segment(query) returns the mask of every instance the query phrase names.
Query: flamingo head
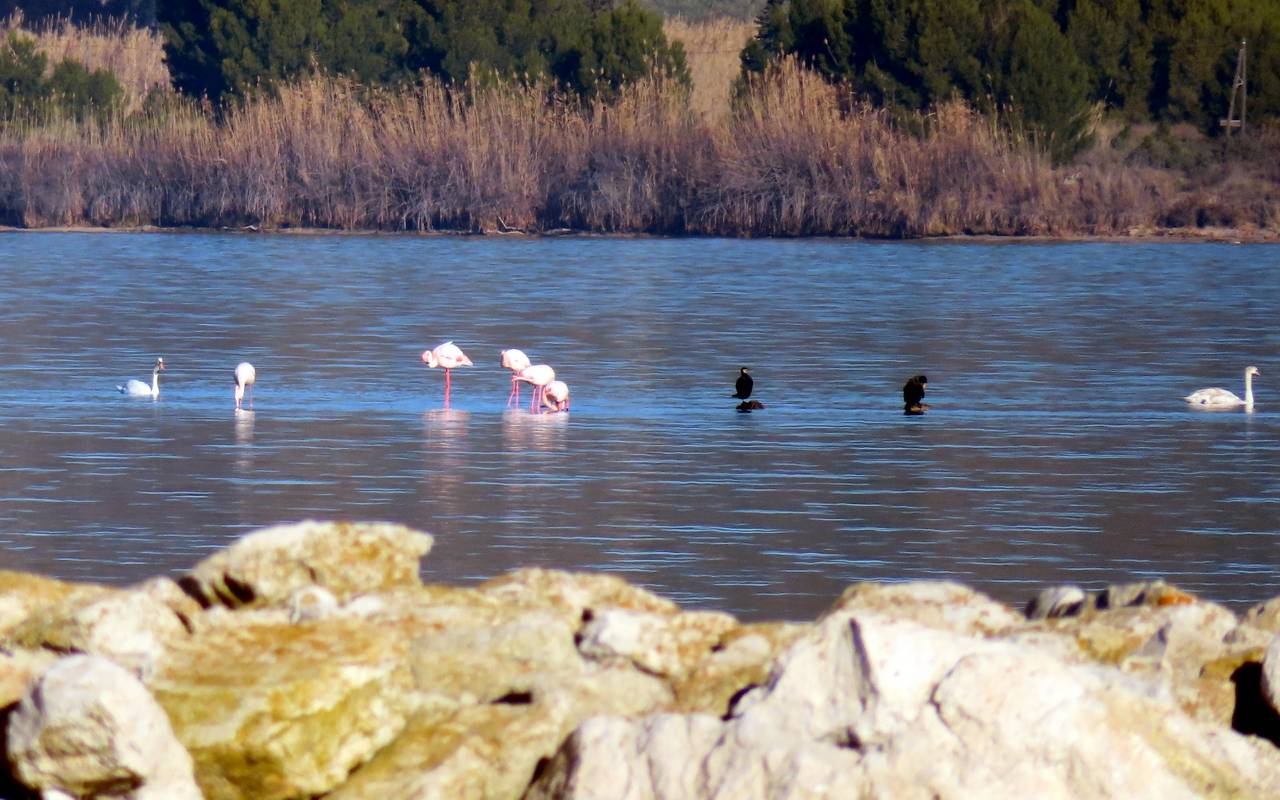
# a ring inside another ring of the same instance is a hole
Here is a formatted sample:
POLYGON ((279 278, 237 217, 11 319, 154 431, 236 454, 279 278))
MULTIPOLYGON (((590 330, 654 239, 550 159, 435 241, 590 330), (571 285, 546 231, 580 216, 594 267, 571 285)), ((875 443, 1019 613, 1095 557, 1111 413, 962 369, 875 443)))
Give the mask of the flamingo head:
POLYGON ((436 368, 439 364, 434 351, 429 349, 424 351, 422 354, 421 359, 429 368, 436 368))

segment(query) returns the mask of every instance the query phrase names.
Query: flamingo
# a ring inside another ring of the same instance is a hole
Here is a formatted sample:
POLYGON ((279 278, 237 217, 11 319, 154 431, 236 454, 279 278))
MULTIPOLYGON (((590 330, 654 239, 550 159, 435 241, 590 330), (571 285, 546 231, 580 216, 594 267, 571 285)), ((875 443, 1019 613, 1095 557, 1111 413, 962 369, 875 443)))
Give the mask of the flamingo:
POLYGON ((1252 388, 1252 376, 1260 376, 1262 372, 1255 366, 1248 366, 1244 371, 1245 391, 1245 396, 1243 400, 1231 392, 1220 388, 1208 388, 1199 390, 1183 398, 1187 402, 1191 404, 1211 408, 1229 408, 1243 405, 1247 411, 1252 411, 1254 400, 1252 388))
POLYGON ((235 367, 234 378, 235 385, 234 394, 236 409, 241 411, 243 398, 248 390, 248 405, 252 409, 252 387, 256 379, 256 369, 248 362, 241 362, 235 367))
POLYGON ((449 404, 451 384, 451 369, 463 366, 473 366, 472 361, 451 340, 439 345, 433 349, 424 351, 421 357, 430 369, 439 367, 445 369, 445 406, 449 404))
POLYGON ((159 392, 159 373, 165 370, 163 358, 159 357, 156 362, 152 374, 152 381, 150 385, 136 379, 130 379, 125 384, 115 387, 122 393, 134 397, 150 397, 154 399, 158 398, 159 392))
POLYGON ((512 371, 512 390, 508 400, 508 407, 519 402, 519 382, 516 375, 531 365, 531 361, 523 351, 516 349, 501 350, 501 366, 512 371))
POLYGON ((527 367, 514 376, 514 380, 530 383, 534 387, 533 398, 530 410, 535 413, 538 405, 542 398, 545 387, 555 380, 555 371, 547 364, 538 364, 527 367))
POLYGON ((562 381, 554 380, 547 384, 543 391, 543 402, 546 407, 556 412, 569 410, 569 390, 567 384, 562 381))

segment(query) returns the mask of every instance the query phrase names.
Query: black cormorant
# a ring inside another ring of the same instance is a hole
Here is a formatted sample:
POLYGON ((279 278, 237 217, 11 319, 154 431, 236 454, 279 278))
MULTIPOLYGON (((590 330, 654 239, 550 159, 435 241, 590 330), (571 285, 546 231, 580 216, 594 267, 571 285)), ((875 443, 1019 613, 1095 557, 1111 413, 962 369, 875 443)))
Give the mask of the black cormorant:
POLYGON ((922 402, 927 384, 927 378, 924 374, 911 377, 904 385, 903 390, 904 412, 908 414, 922 414, 928 406, 922 402))
POLYGON ((753 380, 748 373, 748 367, 741 367, 740 372, 735 385, 736 392, 732 397, 742 400, 747 400, 751 395, 753 388, 753 380))

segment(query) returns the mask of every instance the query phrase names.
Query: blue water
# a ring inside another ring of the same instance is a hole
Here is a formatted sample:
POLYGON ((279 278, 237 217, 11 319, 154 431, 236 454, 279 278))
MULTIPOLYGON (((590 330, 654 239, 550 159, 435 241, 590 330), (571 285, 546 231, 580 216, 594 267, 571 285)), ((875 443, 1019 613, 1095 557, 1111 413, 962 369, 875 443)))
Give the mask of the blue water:
POLYGON ((0 550, 5 568, 118 584, 183 570, 246 530, 307 517, 396 520, 432 532, 437 544, 422 566, 425 580, 465 584, 525 565, 612 571, 690 606, 718 608, 749 618, 810 618, 856 580, 957 579, 1018 605, 1049 582, 1086 585, 1159 577, 1236 608, 1280 594, 1280 246, 1197 244, 898 243, 636 239, 20 233, 0 235, 0 550), (510 384, 497 353, 511 346, 553 366, 573 392, 570 414, 538 415, 505 407, 510 384), (1243 368, 1260 367, 1255 412, 1193 412, 1178 398, 1212 384, 1243 394, 1243 368), (421 350, 453 338, 477 364, 454 372, 450 409, 443 409, 443 376, 420 363, 421 350), (234 413, 231 369, 245 359, 258 368, 253 414, 234 413), (123 398, 114 387, 128 378, 147 380, 157 355, 167 362, 159 401, 123 398), (902 381, 927 373, 931 410, 921 418, 901 415, 902 381), (751 366, 763 411, 735 414, 731 388, 740 366, 751 366))

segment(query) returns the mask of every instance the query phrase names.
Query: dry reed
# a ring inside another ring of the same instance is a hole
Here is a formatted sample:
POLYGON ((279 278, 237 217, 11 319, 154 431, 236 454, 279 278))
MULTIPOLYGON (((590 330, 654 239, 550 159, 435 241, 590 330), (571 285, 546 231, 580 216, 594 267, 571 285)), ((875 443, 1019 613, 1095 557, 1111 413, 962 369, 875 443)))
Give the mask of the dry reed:
POLYGON ((679 17, 670 17, 664 21, 664 32, 668 40, 681 42, 685 51, 693 85, 690 104, 694 111, 709 118, 716 118, 728 112, 732 87, 740 71, 740 53, 755 32, 755 25, 751 21, 730 19, 716 19, 699 22, 691 22, 679 17))
POLYGON ((492 86, 467 94, 431 80, 411 89, 369 91, 337 78, 311 77, 229 110, 219 119, 197 105, 176 100, 94 125, 70 122, 10 124, 0 129, 0 221, 13 225, 173 226, 537 232, 563 228, 586 231, 757 236, 1114 235, 1172 225, 1222 224, 1276 231, 1279 175, 1225 172, 1199 187, 1162 170, 1103 163, 1060 168, 961 103, 947 105, 901 129, 886 113, 858 105, 796 63, 783 63, 755 82, 733 113, 711 118, 691 108, 686 90, 656 79, 631 86, 615 104, 584 107, 551 98, 545 86, 492 86))
POLYGON ((49 68, 65 59, 74 59, 90 70, 105 69, 113 74, 124 90, 127 110, 131 112, 138 110, 149 93, 157 91, 167 93, 171 92, 169 76, 164 60, 162 35, 153 30, 135 26, 124 20, 104 20, 82 25, 65 18, 43 23, 33 28, 25 27, 22 12, 18 10, 6 20, 0 20, 0 38, 13 31, 20 31, 36 39, 37 49, 49 57, 49 68))

